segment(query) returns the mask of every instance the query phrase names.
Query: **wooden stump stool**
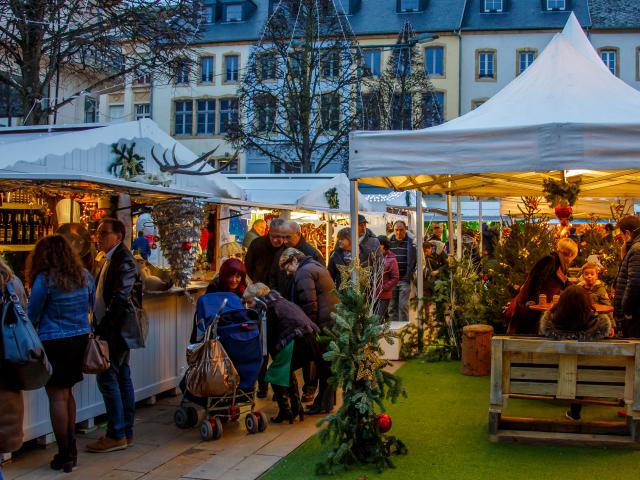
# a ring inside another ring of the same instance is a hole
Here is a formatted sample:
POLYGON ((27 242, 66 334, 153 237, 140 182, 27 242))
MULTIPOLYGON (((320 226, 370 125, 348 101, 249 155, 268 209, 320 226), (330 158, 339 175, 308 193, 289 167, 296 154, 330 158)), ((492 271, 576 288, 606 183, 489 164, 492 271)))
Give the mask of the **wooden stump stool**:
POLYGON ((461 373, 464 375, 477 376, 488 376, 491 372, 491 341, 493 333, 493 326, 478 324, 476 325, 468 325, 463 328, 461 373))

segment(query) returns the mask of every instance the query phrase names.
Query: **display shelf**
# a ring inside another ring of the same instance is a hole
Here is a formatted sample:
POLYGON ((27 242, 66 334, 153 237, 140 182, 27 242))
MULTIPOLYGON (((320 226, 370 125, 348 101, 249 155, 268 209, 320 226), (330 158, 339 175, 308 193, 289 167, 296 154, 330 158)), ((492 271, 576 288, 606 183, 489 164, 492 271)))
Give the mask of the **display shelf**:
POLYGON ((9 210, 42 210, 43 207, 41 205, 26 203, 20 203, 4 202, 0 205, 0 209, 9 210))
POLYGON ((17 245, 0 245, 0 251, 16 252, 23 251, 31 251, 36 246, 33 244, 21 244, 17 245))

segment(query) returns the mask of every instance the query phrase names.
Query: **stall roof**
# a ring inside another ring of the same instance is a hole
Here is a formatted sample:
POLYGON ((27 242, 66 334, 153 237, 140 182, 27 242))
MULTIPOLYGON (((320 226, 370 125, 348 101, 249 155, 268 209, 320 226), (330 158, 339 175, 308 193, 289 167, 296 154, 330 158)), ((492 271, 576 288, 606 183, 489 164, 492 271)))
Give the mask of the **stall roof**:
MULTIPOLYGON (((344 212, 349 212, 350 202, 350 183, 348 177, 344 174, 339 174, 334 177, 299 197, 296 203, 298 207, 307 209, 327 211, 344 212), (335 187, 338 195, 338 208, 334 209, 329 206, 325 193, 335 187)), ((374 206, 359 191, 358 200, 359 211, 370 212, 374 212, 374 206)))
POLYGON ((208 176, 196 176, 181 174, 168 175, 169 187, 147 183, 129 181, 116 177, 109 172, 109 167, 115 158, 110 148, 113 143, 127 143, 136 142, 135 152, 144 157, 144 169, 147 174, 160 174, 159 167, 151 157, 151 150, 155 145, 157 157, 164 151, 175 149, 176 158, 183 164, 192 161, 198 156, 158 127, 152 120, 144 119, 139 121, 104 126, 99 124, 74 127, 4 128, 0 129, 0 179, 37 182, 61 181, 74 179, 92 184, 110 186, 122 191, 145 192, 159 196, 186 196, 234 198, 244 198, 244 191, 220 174, 208 176))
POLYGON ((633 197, 640 185, 640 93, 610 73, 599 58, 572 13, 562 33, 557 34, 529 68, 483 105, 463 116, 432 128, 410 131, 353 132, 350 141, 350 179, 401 190, 419 189, 426 193, 450 193, 483 197, 525 195, 541 195, 543 178, 582 176, 582 194, 596 197, 633 197))

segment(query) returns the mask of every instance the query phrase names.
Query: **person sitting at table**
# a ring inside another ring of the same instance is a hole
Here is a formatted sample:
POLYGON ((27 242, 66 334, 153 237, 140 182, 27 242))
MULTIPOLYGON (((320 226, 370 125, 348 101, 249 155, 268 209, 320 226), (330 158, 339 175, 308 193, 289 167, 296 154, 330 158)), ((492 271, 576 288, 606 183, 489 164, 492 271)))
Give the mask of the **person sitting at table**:
POLYGON ((568 238, 561 238, 556 245, 556 251, 538 261, 531 270, 520 290, 507 309, 506 314, 508 324, 507 333, 511 335, 518 334, 537 334, 541 312, 529 309, 529 304, 538 302, 541 294, 545 294, 549 302, 555 295, 560 294, 570 282, 567 275, 568 269, 578 253, 578 246, 574 241, 568 238))
MULTIPOLYGON (((605 314, 597 314, 593 305, 590 294, 582 287, 575 285, 570 285, 561 294, 557 304, 553 305, 551 309, 545 312, 540 321, 539 334, 545 337, 562 340, 569 340, 590 341, 603 339, 613 335, 613 331, 609 317, 605 314)), ((574 420, 580 420, 581 404, 574 403, 566 414, 567 418, 574 420)))

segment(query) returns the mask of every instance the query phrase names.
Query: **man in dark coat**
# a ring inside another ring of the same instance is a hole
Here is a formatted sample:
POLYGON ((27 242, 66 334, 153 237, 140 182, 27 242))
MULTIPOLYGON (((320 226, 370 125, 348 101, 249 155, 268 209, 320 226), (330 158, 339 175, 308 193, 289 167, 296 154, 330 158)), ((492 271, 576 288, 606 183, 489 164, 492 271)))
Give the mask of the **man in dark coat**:
POLYGON ((109 343, 110 368, 96 376, 98 386, 103 396, 107 415, 107 431, 105 436, 87 446, 88 451, 98 453, 125 449, 133 443, 133 428, 135 413, 135 399, 129 364, 130 349, 144 347, 144 340, 139 322, 142 305, 142 285, 137 263, 129 249, 122 243, 126 233, 125 226, 120 220, 105 218, 97 229, 98 244, 106 259, 97 278, 96 301, 94 312, 97 334, 109 343))
POLYGON ((267 229, 267 225, 265 220, 261 219, 257 219, 253 224, 251 229, 247 233, 243 241, 243 248, 249 248, 250 244, 256 239, 262 237, 266 234, 267 229))
POLYGON ((397 220, 394 225, 394 231, 389 240, 391 246, 389 250, 395 254, 398 263, 400 279, 397 285, 393 290, 390 305, 391 317, 391 321, 409 322, 409 301, 411 286, 411 280, 415 272, 417 261, 417 248, 413 238, 409 235, 406 223, 401 220, 397 220))
POLYGON ((358 218, 359 254, 359 260, 361 267, 368 267, 372 262, 379 263, 383 262, 382 254, 380 250, 380 244, 378 238, 371 230, 367 228, 367 221, 365 216, 359 213, 358 218))
POLYGON ((621 325, 624 337, 640 338, 640 219, 632 214, 621 219, 618 225, 625 242, 625 252, 615 284, 614 311, 614 316, 619 325, 621 325))
POLYGON ((269 275, 269 287, 276 290, 283 296, 287 296, 291 290, 293 280, 292 277, 287 276, 285 272, 279 268, 279 261, 283 251, 287 248, 295 248, 325 266, 325 260, 320 252, 306 241, 302 234, 300 225, 294 221, 288 221, 283 224, 284 240, 283 245, 276 251, 269 275))
POLYGON ((269 285, 269 277, 270 271, 276 252, 282 247, 283 243, 286 238, 285 226, 285 220, 277 218, 271 221, 270 227, 268 235, 257 238, 250 244, 245 259, 246 272, 253 283, 259 282, 269 285))

